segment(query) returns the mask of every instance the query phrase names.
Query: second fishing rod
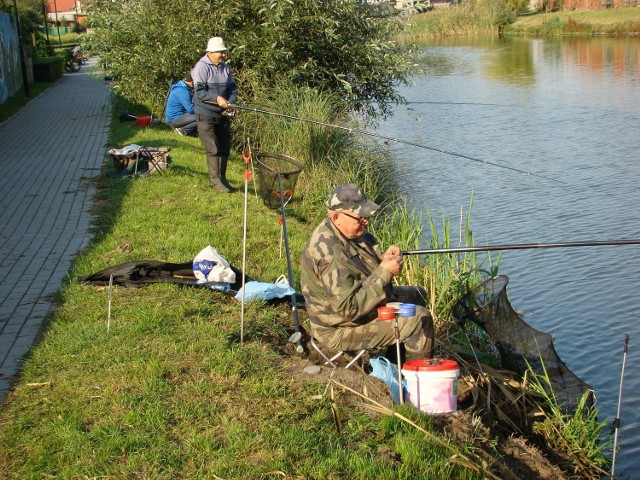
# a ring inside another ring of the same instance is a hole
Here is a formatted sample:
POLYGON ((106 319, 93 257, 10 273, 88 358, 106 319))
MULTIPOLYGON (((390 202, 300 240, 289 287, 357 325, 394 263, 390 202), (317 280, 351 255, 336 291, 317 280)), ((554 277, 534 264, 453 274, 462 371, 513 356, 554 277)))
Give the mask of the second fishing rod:
POLYGON ((481 252, 513 250, 534 249, 559 248, 593 247, 606 246, 640 245, 640 239, 621 239, 619 240, 581 241, 565 242, 541 243, 513 244, 509 244, 448 248, 419 249, 413 250, 404 250, 400 253, 405 256, 412 255, 449 254, 460 253, 481 252))
POLYGON ((341 125, 300 117, 242 105, 236 105, 235 108, 242 111, 247 111, 289 119, 346 131, 350 133, 356 133, 369 136, 391 142, 408 145, 476 162, 513 171, 519 173, 557 183, 564 184, 567 183, 560 180, 513 167, 454 152, 439 148, 388 136, 360 129, 348 127, 341 125))

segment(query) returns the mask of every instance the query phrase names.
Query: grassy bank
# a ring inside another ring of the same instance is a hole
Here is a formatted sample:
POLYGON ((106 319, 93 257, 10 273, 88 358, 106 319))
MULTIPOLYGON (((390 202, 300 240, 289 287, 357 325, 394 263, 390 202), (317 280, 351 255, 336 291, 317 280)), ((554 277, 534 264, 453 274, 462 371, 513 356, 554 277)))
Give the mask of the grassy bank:
POLYGON ((593 11, 550 12, 518 17, 517 21, 509 25, 505 30, 505 34, 530 35, 535 36, 584 34, 585 35, 640 35, 640 8, 624 8, 593 11))
MULTIPOLYGON (((159 283, 138 289, 114 287, 109 318, 109 289, 81 284, 77 277, 128 261, 151 259, 177 263, 189 261, 204 247, 210 244, 234 266, 241 267, 244 201, 242 193, 220 195, 209 189, 203 151, 198 139, 178 136, 162 125, 138 129, 133 122, 117 122, 121 112, 144 113, 136 107, 115 103, 111 146, 135 144, 171 147, 173 162, 165 174, 134 178, 112 178, 105 174, 112 169, 109 159, 97 183, 95 241, 77 259, 57 299, 60 308, 49 318, 41 339, 24 363, 21 377, 4 402, 0 418, 0 477, 10 479, 39 478, 255 479, 260 478, 352 479, 479 478, 564 478, 563 474, 522 438, 499 435, 500 415, 493 416, 491 399, 506 411, 497 391, 507 389, 503 376, 493 384, 467 382, 467 398, 480 397, 477 411, 470 400, 455 414, 440 418, 416 414, 410 406, 393 407, 385 386, 362 371, 325 370, 314 378, 301 370, 313 357, 295 354, 287 339, 293 330, 290 306, 250 303, 245 311, 244 342, 240 344, 240 303, 227 295, 206 289, 159 283), (494 419, 483 426, 482 411, 494 419)), ((323 204, 329 189, 341 181, 357 181, 373 198, 386 199, 387 214, 377 215, 374 229, 385 247, 392 241, 404 248, 416 248, 423 238, 417 220, 393 201, 389 161, 380 150, 347 132, 241 112, 234 120, 238 150, 248 140, 254 150, 288 154, 305 163, 293 200, 287 207, 287 225, 295 274, 303 245, 325 211, 323 204)), ((288 270, 281 246, 280 211, 267 208, 249 185, 247 233, 247 275, 270 283, 288 270)), ((263 108, 331 123, 344 123, 338 99, 291 89, 264 96, 263 108)), ((479 267, 473 259, 448 258, 427 266, 408 265, 404 281, 438 287, 438 329, 449 320, 446 313, 454 291, 452 277, 436 279, 445 269, 457 274, 479 267)), ((229 166, 229 181, 243 188, 243 162, 236 151, 229 166)), ((455 236, 447 222, 437 244, 446 247, 455 236)), ((449 357, 452 345, 440 335, 436 353, 449 357)), ((472 243, 466 226, 465 243, 472 243)), ((471 377, 463 365, 463 376, 471 377)))
POLYGON ((458 7, 435 9, 428 12, 411 15, 406 21, 406 28, 403 35, 407 40, 417 40, 421 38, 457 36, 499 35, 507 24, 515 20, 515 13, 507 7, 505 3, 486 0, 481 0, 474 2, 463 2, 458 7))
POLYGON ((531 14, 516 17, 514 13, 500 6, 500 2, 469 2, 457 8, 440 9, 413 15, 406 20, 405 38, 413 40, 424 38, 448 36, 509 35, 528 35, 537 36, 560 35, 640 35, 640 8, 627 8, 590 11, 555 12, 531 14))
MULTIPOLYGON (((163 126, 137 129, 132 122, 118 123, 116 110, 111 143, 117 147, 131 143, 172 147, 173 164, 165 174, 131 179, 100 176, 96 208, 95 239, 91 247, 80 255, 57 299, 60 307, 50 319, 41 339, 24 363, 21 378, 5 400, 0 418, 0 477, 8 479, 41 478, 290 478, 435 478, 441 476, 470 479, 483 477, 481 461, 459 465, 471 456, 472 442, 455 442, 440 436, 436 446, 431 438, 432 420, 405 407, 398 410, 415 426, 396 416, 373 416, 356 407, 351 395, 326 380, 300 379, 298 359, 286 348, 292 328, 290 307, 250 304, 246 310, 245 343, 239 344, 240 304, 229 296, 205 289, 158 283, 141 289, 114 288, 109 329, 107 325, 108 289, 81 284, 76 278, 125 261, 147 259, 181 262, 191 260, 200 249, 211 244, 236 267, 241 265, 243 194, 221 195, 209 189, 202 147, 197 139, 178 136, 163 126)), ((286 259, 279 253, 280 215, 257 200, 251 187, 249 196, 247 274, 267 282, 286 272, 286 259)), ((338 179, 308 177, 322 168, 311 163, 300 180, 300 193, 286 209, 291 251, 296 266, 303 245, 317 220, 309 214, 322 215, 323 183, 338 179)), ((232 159, 229 178, 233 185, 242 186, 243 165, 237 153, 232 159)), ((295 143, 304 143, 304 133, 299 131, 295 143)), ((340 174, 355 177, 356 173, 348 169, 340 174)), ((378 181, 369 174, 371 189, 378 181)), ((376 386, 369 383, 367 391, 373 393, 376 386)), ((312 154, 298 151, 299 158, 312 154)))

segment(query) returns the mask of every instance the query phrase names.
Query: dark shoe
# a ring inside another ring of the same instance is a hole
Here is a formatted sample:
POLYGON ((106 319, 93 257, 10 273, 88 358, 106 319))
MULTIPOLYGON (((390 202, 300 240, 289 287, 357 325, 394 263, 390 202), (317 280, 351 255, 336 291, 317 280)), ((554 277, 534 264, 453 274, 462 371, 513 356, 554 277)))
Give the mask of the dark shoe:
POLYGON ((238 191, 239 190, 232 186, 231 186, 226 179, 226 178, 223 177, 220 179, 223 185, 228 189, 229 193, 233 193, 238 191))
POLYGON ((207 159, 207 164, 210 181, 211 188, 217 191, 222 192, 230 192, 230 190, 221 180, 219 172, 220 166, 220 157, 211 157, 207 159))
POLYGON ((228 156, 221 156, 219 164, 219 174, 221 182, 232 192, 236 192, 238 190, 231 186, 228 182, 226 178, 226 174, 228 161, 228 156))
POLYGON ((235 190, 231 188, 226 186, 220 181, 211 184, 211 188, 216 191, 219 192, 229 193, 233 193, 235 190))
POLYGON ((182 136, 186 136, 186 133, 184 132, 178 128, 173 128, 173 131, 178 134, 182 136))

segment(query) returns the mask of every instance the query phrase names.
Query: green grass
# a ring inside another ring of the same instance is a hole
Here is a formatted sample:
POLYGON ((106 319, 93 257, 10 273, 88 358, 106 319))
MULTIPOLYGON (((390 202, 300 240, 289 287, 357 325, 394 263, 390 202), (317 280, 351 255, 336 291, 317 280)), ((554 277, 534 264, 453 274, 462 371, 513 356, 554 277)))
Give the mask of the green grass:
MULTIPOLYGON (((298 380, 283 368, 290 355, 286 340, 293 331, 290 307, 250 303, 245 310, 244 341, 240 344, 240 304, 229 296, 205 289, 158 283, 140 289, 114 288, 107 330, 108 288, 80 284, 77 278, 126 261, 147 259, 174 262, 190 261, 203 248, 210 244, 232 264, 241 267, 244 194, 220 194, 209 189, 205 158, 198 138, 178 136, 164 125, 137 128, 134 122, 118 122, 121 113, 146 114, 145 108, 126 104, 115 97, 110 146, 135 144, 171 147, 173 162, 165 173, 135 178, 111 178, 105 174, 112 169, 109 158, 97 182, 93 244, 78 256, 56 300, 60 307, 49 317, 41 338, 24 361, 20 378, 5 399, 0 416, 0 478, 111 478, 142 479, 281 478, 334 479, 496 478, 486 468, 504 468, 492 446, 483 451, 481 461, 472 440, 457 443, 443 438, 429 416, 416 414, 408 405, 383 410, 388 416, 371 415, 368 409, 357 408, 349 393, 336 387, 328 396, 326 383, 298 380)), ((394 188, 389 161, 373 146, 352 135, 323 131, 307 124, 289 125, 245 113, 234 119, 238 151, 248 139, 256 152, 265 149, 294 156, 305 164, 294 199, 286 208, 293 269, 298 283, 298 259, 309 235, 326 212, 323 203, 330 188, 343 181, 359 182, 372 197, 386 199, 384 211, 375 216, 373 229, 384 247, 393 242, 406 249, 423 246, 422 222, 390 193, 394 188)), ((267 208, 248 184, 247 275, 268 282, 287 272, 286 258, 280 247, 280 211, 267 208)), ((425 264, 416 257, 408 261, 403 283, 422 283, 436 293, 433 308, 437 323, 444 324, 457 288, 481 269, 496 269, 491 262, 485 267, 472 256, 432 256, 425 264)), ((280 91, 272 100, 266 95, 262 107, 330 123, 344 123, 334 99, 301 90, 280 91)), ((432 247, 452 245, 454 237, 449 219, 428 219, 432 247)), ((233 186, 243 187, 243 162, 236 151, 230 161, 228 177, 233 186)), ((473 242, 469 212, 460 222, 459 236, 468 244, 473 242)))
MULTIPOLYGON (((131 122, 118 123, 120 104, 115 107, 111 146, 120 146, 132 143, 172 147, 173 163, 165 174, 129 179, 99 177, 94 242, 77 259, 57 299, 60 306, 48 320, 46 331, 25 361, 19 381, 5 399, 0 418, 0 477, 8 479, 109 477, 116 478, 230 478, 247 479, 289 476, 313 479, 401 479, 449 477, 465 479, 482 478, 481 474, 447 461, 451 454, 446 448, 432 446, 417 429, 396 418, 375 418, 351 407, 339 393, 337 400, 342 417, 341 432, 335 431, 329 398, 315 399, 326 385, 296 381, 280 367, 287 355, 281 350, 292 330, 290 307, 253 304, 247 307, 244 344, 239 344, 240 303, 218 292, 169 284, 157 284, 139 289, 114 288, 109 332, 106 325, 108 289, 80 284, 76 278, 128 260, 153 259, 175 262, 190 261, 201 248, 211 244, 235 266, 241 266, 243 194, 218 194, 209 189, 203 150, 197 138, 179 137, 163 125, 140 129, 131 122), (377 451, 381 444, 400 454, 403 462, 393 462, 377 451)), ((257 201, 251 187, 248 205, 247 274, 269 282, 287 270, 285 258, 279 255, 280 214, 257 201)), ((313 179, 302 179, 308 188, 287 207, 291 253, 295 263, 315 223, 306 216, 307 202, 318 202, 327 193, 312 192, 313 179)), ((231 158, 229 179, 235 186, 242 186, 243 165, 237 154, 231 158)), ((423 428, 430 429, 430 419, 405 407, 399 410, 423 428)))
POLYGON ((12 96, 7 99, 0 110, 0 123, 2 123, 15 114, 30 101, 35 98, 47 89, 54 84, 41 82, 36 82, 29 85, 29 98, 25 94, 23 86, 12 96))
POLYGON ((597 418, 601 409, 589 405, 594 392, 590 391, 584 392, 578 404, 574 413, 570 415, 562 411, 558 404, 550 377, 542 361, 543 374, 536 374, 531 366, 527 363, 529 378, 528 388, 542 399, 542 404, 545 408, 540 408, 538 414, 543 419, 533 424, 533 432, 543 438, 552 445, 560 462, 567 471, 572 471, 581 478, 590 478, 597 479, 607 475, 610 461, 603 452, 611 449, 612 441, 611 434, 606 433, 608 420, 601 421, 597 418))
POLYGON ((516 18, 505 11, 497 8, 497 3, 485 2, 478 2, 476 6, 470 3, 457 8, 437 9, 429 12, 412 15, 407 19, 404 37, 409 40, 433 37, 458 36, 496 35, 502 32, 508 35, 529 35, 538 36, 561 35, 592 35, 597 34, 620 35, 637 35, 640 31, 640 8, 623 8, 594 11, 564 11, 523 15, 516 18))
POLYGON ((508 26, 506 30, 506 34, 541 35, 586 34, 604 34, 637 35, 640 31, 640 8, 620 8, 595 11, 578 11, 541 13, 519 17, 516 22, 508 26))
POLYGON ((474 2, 462 2, 459 7, 439 8, 428 12, 412 15, 407 19, 404 34, 404 38, 411 41, 423 38, 454 36, 498 35, 508 23, 514 20, 515 14, 504 3, 487 0, 478 0, 474 2))

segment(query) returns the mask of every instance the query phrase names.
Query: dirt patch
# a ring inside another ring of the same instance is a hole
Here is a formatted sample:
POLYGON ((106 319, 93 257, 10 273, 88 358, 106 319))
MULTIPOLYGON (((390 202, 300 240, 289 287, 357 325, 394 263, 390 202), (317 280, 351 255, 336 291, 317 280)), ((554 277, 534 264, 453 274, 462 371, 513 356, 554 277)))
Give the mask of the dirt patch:
MULTIPOLYGON (((295 382, 311 382, 319 384, 330 384, 333 380, 349 387, 376 402, 390 408, 393 404, 387 386, 381 381, 371 376, 362 367, 368 365, 370 356, 366 352, 358 362, 348 369, 343 368, 352 358, 346 354, 336 362, 339 368, 334 368, 329 365, 325 365, 325 360, 312 349, 307 348, 304 354, 297 354, 291 347, 290 355, 284 361, 281 367, 295 382), (309 373, 305 368, 316 365, 320 370, 316 373, 309 373)), ((362 401, 355 395, 349 395, 348 403, 355 406, 361 405, 362 401)))
MULTIPOLYGON (((534 445, 525 438, 514 436, 502 438, 499 433, 485 425, 481 417, 473 412, 473 407, 463 407, 469 402, 459 400, 459 410, 450 414, 433 416, 434 433, 459 442, 469 442, 476 447, 476 454, 490 466, 492 472, 501 479, 528 479, 562 480, 570 478, 555 465, 534 445)), ((312 382, 316 384, 334 385, 332 380, 344 385, 365 396, 373 402, 366 401, 354 394, 341 395, 341 401, 357 408, 371 406, 374 402, 388 408, 393 406, 388 387, 381 381, 369 375, 369 359, 378 355, 381 352, 366 353, 358 362, 348 369, 343 368, 352 357, 346 354, 337 361, 338 368, 333 368, 308 345, 303 354, 298 354, 292 344, 281 347, 286 355, 281 366, 282 370, 296 382, 312 382), (311 366, 319 367, 319 371, 311 373, 309 368, 311 366)), ((468 392, 469 388, 460 377, 459 392, 468 392)), ((395 456, 394 451, 382 452, 389 456, 395 456)), ((367 413, 377 415, 367 407, 367 413)), ((330 391, 327 387, 325 394, 330 391)))

